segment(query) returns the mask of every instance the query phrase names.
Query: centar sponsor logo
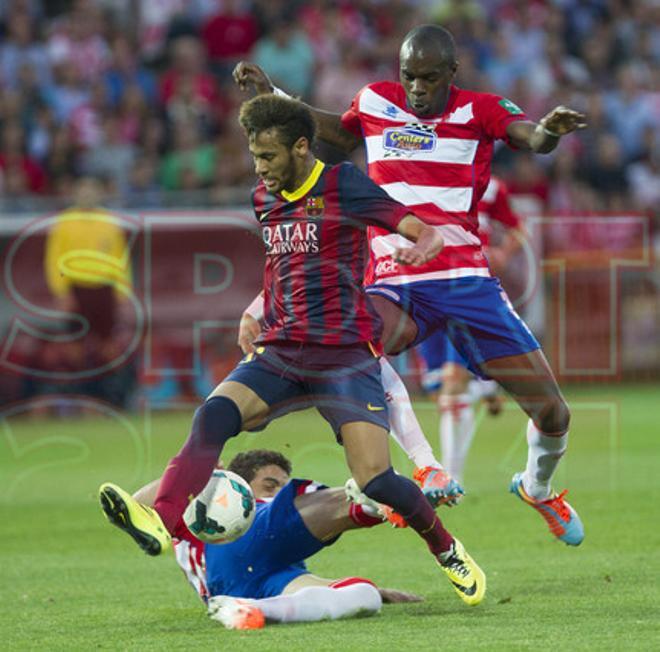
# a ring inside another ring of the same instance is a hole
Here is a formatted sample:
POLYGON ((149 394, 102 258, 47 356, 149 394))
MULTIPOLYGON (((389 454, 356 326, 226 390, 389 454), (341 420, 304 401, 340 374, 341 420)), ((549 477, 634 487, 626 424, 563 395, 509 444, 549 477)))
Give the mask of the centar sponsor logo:
POLYGON ((431 131, 425 130, 417 127, 403 126, 403 127, 384 129, 383 136, 383 146, 386 150, 404 153, 411 153, 421 151, 433 151, 436 144, 436 135, 431 131))
POLYGON ((318 253, 319 249, 318 234, 318 225, 312 222, 296 222, 283 223, 273 226, 263 226, 262 235, 266 248, 267 255, 273 255, 289 253, 318 253))

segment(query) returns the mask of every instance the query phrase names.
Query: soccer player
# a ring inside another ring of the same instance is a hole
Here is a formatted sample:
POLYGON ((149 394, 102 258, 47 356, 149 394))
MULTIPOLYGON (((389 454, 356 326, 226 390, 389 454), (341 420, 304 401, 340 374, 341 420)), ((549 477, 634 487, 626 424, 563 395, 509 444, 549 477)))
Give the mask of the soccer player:
MULTIPOLYGON (((463 484, 463 475, 466 459, 474 436, 475 426, 474 404, 483 398, 490 414, 495 415, 501 411, 502 398, 494 381, 474 378, 465 361, 452 344, 446 333, 438 330, 416 347, 424 366, 422 381, 423 388, 435 397, 440 417, 439 429, 443 467, 459 483, 463 484)), ((492 176, 478 207, 479 236, 491 269, 502 271, 513 254, 520 249, 524 237, 521 219, 512 208, 504 181, 492 176), (498 224, 505 229, 498 244, 492 244, 493 227, 498 224)))
POLYGON ((311 149, 316 128, 312 113, 298 101, 267 95, 242 104, 239 119, 247 135, 259 182, 253 194, 253 205, 267 253, 264 275, 265 328, 254 352, 246 356, 195 413, 190 436, 166 469, 152 510, 141 505, 115 485, 103 484, 100 490, 102 505, 110 521, 128 533, 148 554, 157 555, 165 549, 190 497, 204 488, 226 441, 243 431, 265 426, 269 420, 312 404, 332 426, 343 447, 352 476, 366 496, 397 511, 425 542, 464 603, 479 604, 485 592, 485 576, 457 539, 448 532, 416 484, 393 471, 389 458, 387 410, 378 361, 371 343, 380 341, 381 324, 362 286, 367 225, 377 225, 415 242, 394 256, 406 265, 421 265, 436 256, 443 244, 442 237, 374 184, 351 163, 328 167, 314 157, 311 149))
MULTIPOLYGON (((329 488, 309 480, 291 479, 291 462, 280 453, 270 450, 251 450, 234 457, 227 469, 244 478, 250 485, 257 500, 255 520, 246 534, 233 543, 220 545, 204 544, 191 534, 181 519, 173 540, 177 561, 193 588, 208 607, 209 615, 231 629, 250 629, 262 627, 265 620, 273 622, 297 622, 339 618, 379 612, 382 602, 416 602, 422 600, 418 596, 397 590, 376 588, 370 580, 359 577, 349 577, 333 580, 321 578, 309 572, 304 560, 336 542, 343 531, 374 526, 384 522, 376 507, 347 501, 344 487, 329 488)), ((146 505, 153 506, 159 479, 136 492, 134 498, 146 505)))
MULTIPOLYGON (((375 277, 367 292, 384 323, 383 340, 388 351, 395 353, 420 342, 437 330, 444 329, 473 372, 497 381, 518 403, 529 417, 527 432, 528 458, 525 470, 514 475, 509 490, 543 516, 553 534, 569 545, 579 545, 585 536, 581 520, 561 494, 553 492, 550 480, 567 446, 570 412, 539 344, 511 306, 497 279, 492 277, 478 237, 477 205, 488 184, 494 140, 503 140, 512 147, 546 154, 555 149, 561 136, 586 126, 583 115, 559 105, 537 123, 533 122, 510 100, 491 94, 465 90, 452 84, 458 65, 453 36, 439 25, 420 25, 407 34, 400 49, 400 82, 381 81, 362 88, 343 116, 314 109, 321 139, 348 152, 365 142, 369 176, 391 196, 434 225, 446 242, 442 253, 426 264, 414 267, 396 259, 395 252, 406 244, 401 238, 380 228, 370 228, 371 259, 375 277)), ((236 66, 233 77, 243 89, 252 84, 258 93, 281 93, 258 66, 243 61, 236 66)))

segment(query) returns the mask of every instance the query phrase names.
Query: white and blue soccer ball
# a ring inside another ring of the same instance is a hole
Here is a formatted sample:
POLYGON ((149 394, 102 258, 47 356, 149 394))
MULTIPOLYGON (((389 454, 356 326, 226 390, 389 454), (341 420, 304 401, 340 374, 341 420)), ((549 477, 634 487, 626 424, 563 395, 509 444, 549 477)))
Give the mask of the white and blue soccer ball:
POLYGON ((190 502, 183 515, 184 522, 192 534, 205 543, 220 544, 235 541, 249 529, 255 517, 256 503, 254 495, 248 483, 238 475, 228 470, 215 470, 206 487, 190 502))

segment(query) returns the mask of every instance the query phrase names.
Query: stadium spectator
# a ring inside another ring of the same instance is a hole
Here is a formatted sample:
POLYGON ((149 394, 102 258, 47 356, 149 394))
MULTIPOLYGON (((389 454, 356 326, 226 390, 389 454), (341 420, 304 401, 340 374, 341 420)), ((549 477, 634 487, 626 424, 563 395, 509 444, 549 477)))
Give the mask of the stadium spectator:
MULTIPOLYGON (((68 330, 79 336, 61 346, 46 346, 42 355, 54 357, 51 361, 54 366, 77 372, 102 368, 114 361, 122 350, 122 344, 119 336, 121 327, 121 304, 128 299, 132 287, 130 250, 124 233, 114 217, 101 207, 104 189, 98 179, 83 176, 73 187, 74 204, 59 215, 47 235, 43 265, 47 284, 59 310, 65 312, 69 318, 68 330)), ((82 391, 121 406, 126 406, 132 389, 134 374, 130 364, 91 379, 83 385, 71 384, 68 391, 82 391)))
POLYGON ((2 125, 0 135, 0 174, 4 179, 3 185, 8 191, 15 195, 31 193, 43 193, 46 188, 46 178, 40 165, 26 153, 25 132, 18 122, 10 121, 2 125))
POLYGON ((210 18, 201 28, 201 35, 204 42, 209 60, 221 76, 229 77, 232 69, 239 59, 245 56, 251 51, 259 36, 259 26, 256 16, 248 8, 243 0, 224 0, 221 4, 221 11, 210 18))
POLYGON ((113 40, 111 61, 105 74, 105 81, 108 87, 108 98, 110 106, 115 107, 119 106, 124 93, 128 87, 137 85, 148 103, 152 105, 157 99, 157 87, 153 73, 144 67, 137 57, 134 46, 126 36, 120 34, 113 40))
POLYGON ((25 12, 15 10, 10 13, 7 23, 7 35, 6 39, 0 48, 0 81, 9 88, 17 88, 19 73, 24 66, 28 66, 33 69, 37 85, 42 89, 47 88, 51 82, 51 68, 45 45, 37 39, 34 33, 34 25, 33 18, 25 12))
POLYGON ((302 97, 308 97, 312 89, 312 75, 314 68, 314 54, 307 36, 292 23, 289 17, 282 17, 272 25, 270 33, 259 40, 256 45, 252 55, 256 63, 261 66, 276 80, 292 94, 302 97))
POLYGON ((211 143, 202 142, 197 124, 187 121, 182 121, 175 124, 173 149, 163 158, 160 174, 161 183, 166 190, 175 190, 180 189, 191 190, 204 188, 210 184, 215 170, 217 154, 215 146, 211 143))
POLYGON ((170 122, 193 117, 203 122, 209 129, 214 128, 219 117, 217 108, 222 106, 217 80, 206 70, 204 49, 199 39, 189 36, 180 36, 170 46, 171 65, 161 78, 160 87, 160 98, 170 122))

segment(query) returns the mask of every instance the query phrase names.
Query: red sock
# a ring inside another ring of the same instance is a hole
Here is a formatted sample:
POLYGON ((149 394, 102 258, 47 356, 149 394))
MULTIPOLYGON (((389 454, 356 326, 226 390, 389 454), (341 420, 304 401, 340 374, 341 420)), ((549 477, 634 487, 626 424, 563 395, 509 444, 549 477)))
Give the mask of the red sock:
POLYGON ((443 526, 441 521, 420 490, 420 499, 413 514, 403 516, 407 522, 426 542, 431 552, 436 556, 443 552, 449 550, 454 540, 452 536, 443 526))
POLYGON ((349 518, 356 524, 362 527, 369 528, 383 523, 382 518, 366 513, 362 505, 355 503, 350 503, 349 508, 349 518))
POLYGON ((191 498, 197 495, 206 485, 217 462, 220 448, 212 447, 202 448, 197 446, 195 451, 187 443, 181 450, 178 455, 171 460, 162 476, 154 506, 165 526, 171 534, 175 533, 177 525, 191 498))

